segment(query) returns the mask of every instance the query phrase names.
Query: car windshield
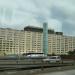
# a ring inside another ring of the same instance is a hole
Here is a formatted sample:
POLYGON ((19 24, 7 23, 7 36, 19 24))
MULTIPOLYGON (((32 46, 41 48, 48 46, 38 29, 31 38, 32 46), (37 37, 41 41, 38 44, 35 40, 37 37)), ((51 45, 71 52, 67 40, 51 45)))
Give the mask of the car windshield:
POLYGON ((0 0, 0 75, 75 75, 75 36, 75 0, 0 0))
POLYGON ((57 57, 50 57, 50 59, 57 59, 57 57))

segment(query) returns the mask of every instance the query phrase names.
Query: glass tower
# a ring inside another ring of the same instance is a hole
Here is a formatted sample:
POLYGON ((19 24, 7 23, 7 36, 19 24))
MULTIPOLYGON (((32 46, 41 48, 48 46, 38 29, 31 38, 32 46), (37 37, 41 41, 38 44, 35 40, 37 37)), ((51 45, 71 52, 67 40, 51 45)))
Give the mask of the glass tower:
POLYGON ((47 23, 43 23, 43 52, 46 56, 48 53, 48 24, 47 23))

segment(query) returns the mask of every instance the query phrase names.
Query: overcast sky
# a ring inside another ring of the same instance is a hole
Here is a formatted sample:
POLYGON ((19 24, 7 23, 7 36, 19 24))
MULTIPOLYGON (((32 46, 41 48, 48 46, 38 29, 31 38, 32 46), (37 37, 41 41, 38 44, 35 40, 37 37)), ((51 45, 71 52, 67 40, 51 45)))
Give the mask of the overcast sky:
POLYGON ((66 34, 70 35, 74 35, 75 37, 75 0, 0 0, 0 27, 7 28, 13 28, 22 29, 26 26, 28 25, 35 26, 42 26, 43 21, 44 22, 48 22, 48 26, 56 31, 62 31, 66 34))

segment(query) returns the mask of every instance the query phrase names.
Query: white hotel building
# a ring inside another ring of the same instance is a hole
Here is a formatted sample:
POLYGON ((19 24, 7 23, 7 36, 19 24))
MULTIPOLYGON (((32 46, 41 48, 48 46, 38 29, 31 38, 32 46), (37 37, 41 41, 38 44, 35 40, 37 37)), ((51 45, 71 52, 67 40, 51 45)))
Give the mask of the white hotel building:
MULTIPOLYGON (((41 28, 28 26, 23 29, 25 30, 18 30, 6 28, 0 28, 0 55, 9 54, 19 54, 32 52, 37 53, 42 53, 43 51, 43 29, 41 28)), ((75 49, 75 37, 73 36, 67 36, 63 35, 63 32, 56 32, 53 30, 48 30, 48 54, 67 54, 68 51, 71 51, 75 49)))

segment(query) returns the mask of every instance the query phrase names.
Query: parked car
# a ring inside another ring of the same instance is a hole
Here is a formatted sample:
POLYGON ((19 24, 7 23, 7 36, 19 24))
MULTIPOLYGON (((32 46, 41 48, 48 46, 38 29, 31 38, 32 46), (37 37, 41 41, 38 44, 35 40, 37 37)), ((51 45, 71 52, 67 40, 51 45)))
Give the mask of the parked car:
POLYGON ((43 60, 43 61, 48 62, 54 63, 59 62, 61 62, 62 61, 60 56, 50 56, 44 59, 43 60))

